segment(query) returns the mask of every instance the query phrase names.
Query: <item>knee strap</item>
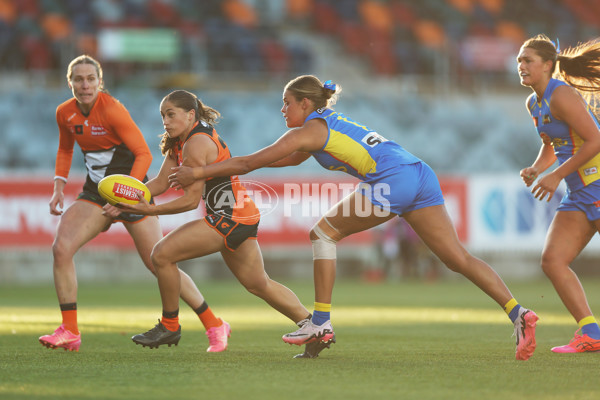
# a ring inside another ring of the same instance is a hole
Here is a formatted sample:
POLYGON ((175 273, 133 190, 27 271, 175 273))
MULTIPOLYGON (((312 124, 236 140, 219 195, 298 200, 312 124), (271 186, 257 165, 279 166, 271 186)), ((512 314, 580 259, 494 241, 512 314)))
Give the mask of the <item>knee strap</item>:
POLYGON ((337 241, 328 236, 321 228, 318 224, 312 229, 314 233, 317 237, 317 239, 311 240, 312 244, 313 254, 313 260, 322 259, 336 259, 336 245, 337 241))

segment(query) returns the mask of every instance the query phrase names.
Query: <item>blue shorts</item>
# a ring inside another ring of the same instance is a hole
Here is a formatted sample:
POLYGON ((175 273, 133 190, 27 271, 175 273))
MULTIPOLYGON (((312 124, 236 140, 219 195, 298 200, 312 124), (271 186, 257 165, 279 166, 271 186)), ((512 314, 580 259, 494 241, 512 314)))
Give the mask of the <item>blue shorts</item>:
POLYGON ((385 210, 400 215, 417 209, 444 204, 444 200, 439 182, 434 172, 426 163, 421 161, 417 163, 409 164, 392 165, 379 171, 375 174, 359 184, 356 191, 369 198, 372 203, 381 207, 385 210))
POLYGON ((558 206, 557 211, 581 211, 585 213, 588 220, 593 221, 600 219, 600 181, 595 181, 587 186, 573 192, 567 190, 567 192, 561 201, 560 205, 558 206))

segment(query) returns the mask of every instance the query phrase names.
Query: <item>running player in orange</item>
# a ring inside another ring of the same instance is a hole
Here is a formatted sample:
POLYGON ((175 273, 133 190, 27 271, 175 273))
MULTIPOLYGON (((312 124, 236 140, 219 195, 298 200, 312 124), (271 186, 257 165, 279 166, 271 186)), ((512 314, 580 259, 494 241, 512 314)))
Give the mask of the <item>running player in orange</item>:
MULTIPOLYGON (((309 320, 310 314, 291 290, 268 277, 265 271, 260 248, 256 239, 260 217, 259 211, 236 176, 224 176, 217 179, 197 180, 185 188, 182 196, 174 200, 158 205, 149 204, 144 198, 136 205, 116 204, 123 211, 134 214, 155 215, 180 213, 197 208, 203 197, 207 214, 205 218, 189 222, 172 231, 156 244, 151 256, 158 280, 163 309, 162 318, 155 327, 144 333, 131 337, 134 342, 145 346, 156 347, 162 344, 177 344, 182 334, 178 316, 181 281, 177 266, 178 262, 220 252, 226 264, 243 286, 251 293, 261 298, 278 311, 296 323, 309 320)), ((229 149, 213 127, 220 115, 217 111, 205 105, 192 93, 182 90, 170 92, 161 102, 160 109, 165 131, 161 144, 164 160, 158 175, 146 184, 153 197, 164 193, 169 187, 168 176, 174 166, 184 165, 192 167, 209 165, 232 158, 229 149)), ((230 326, 225 322, 221 328, 224 335, 230 334, 230 326)), ((111 206, 106 206, 107 214, 113 211, 111 206)))
MULTIPOLYGON (((57 107, 56 115, 59 132, 59 145, 56 162, 53 194, 49 204, 51 215, 61 215, 52 249, 54 261, 53 266, 55 286, 62 315, 62 323, 53 334, 41 336, 38 340, 48 348, 61 348, 72 351, 78 351, 82 342, 77 320, 77 280, 73 257, 80 248, 110 226, 115 221, 122 222, 131 236, 146 267, 154 274, 150 258, 151 250, 163 235, 157 218, 115 212, 114 218, 104 215, 102 207, 107 203, 97 193, 97 183, 105 176, 113 174, 129 174, 141 180, 147 180, 146 173, 151 163, 152 156, 142 134, 123 105, 103 89, 102 69, 99 63, 91 57, 84 55, 76 58, 69 64, 67 75, 68 86, 72 89, 73 97, 57 107), (63 213, 64 201, 63 191, 69 174, 75 141, 84 153, 88 175, 82 191, 75 202, 63 213)), ((227 336, 217 334, 221 321, 215 317, 189 276, 179 270, 182 282, 182 299, 196 311, 207 330, 210 344, 208 351, 222 351, 227 345, 227 336)))

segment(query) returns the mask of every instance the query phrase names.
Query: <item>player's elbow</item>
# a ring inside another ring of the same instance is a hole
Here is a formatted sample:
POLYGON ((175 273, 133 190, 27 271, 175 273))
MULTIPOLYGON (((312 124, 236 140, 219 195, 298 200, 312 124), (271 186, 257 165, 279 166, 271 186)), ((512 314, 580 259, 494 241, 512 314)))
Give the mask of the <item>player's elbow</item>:
POLYGON ((240 158, 237 170, 238 170, 237 175, 244 175, 256 169, 256 167, 253 167, 250 161, 246 158, 240 158))
POLYGON ((200 204, 201 197, 201 193, 194 191, 186 191, 183 196, 179 197, 176 201, 177 202, 176 211, 177 213, 181 213, 197 209, 200 204))
POLYGON ((597 154, 600 153, 600 136, 597 136, 593 142, 593 154, 597 154))
POLYGON ((200 199, 194 199, 189 199, 184 208, 184 212, 186 211, 190 211, 198 208, 200 204, 200 199))

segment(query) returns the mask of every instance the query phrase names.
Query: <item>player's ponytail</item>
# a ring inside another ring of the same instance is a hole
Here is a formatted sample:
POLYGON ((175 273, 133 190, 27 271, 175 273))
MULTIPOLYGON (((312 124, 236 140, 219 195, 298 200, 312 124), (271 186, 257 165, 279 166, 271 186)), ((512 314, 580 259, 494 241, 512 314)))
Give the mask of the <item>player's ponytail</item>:
POLYGON ((597 39, 579 45, 575 47, 570 48, 558 55, 557 59, 558 63, 558 69, 557 76, 570 85, 581 91, 595 92, 600 90, 600 41, 597 39))
POLYGON ((215 125, 218 121, 221 115, 217 110, 210 107, 202 103, 202 101, 198 98, 196 98, 197 105, 196 114, 197 120, 201 120, 211 125, 215 125))

